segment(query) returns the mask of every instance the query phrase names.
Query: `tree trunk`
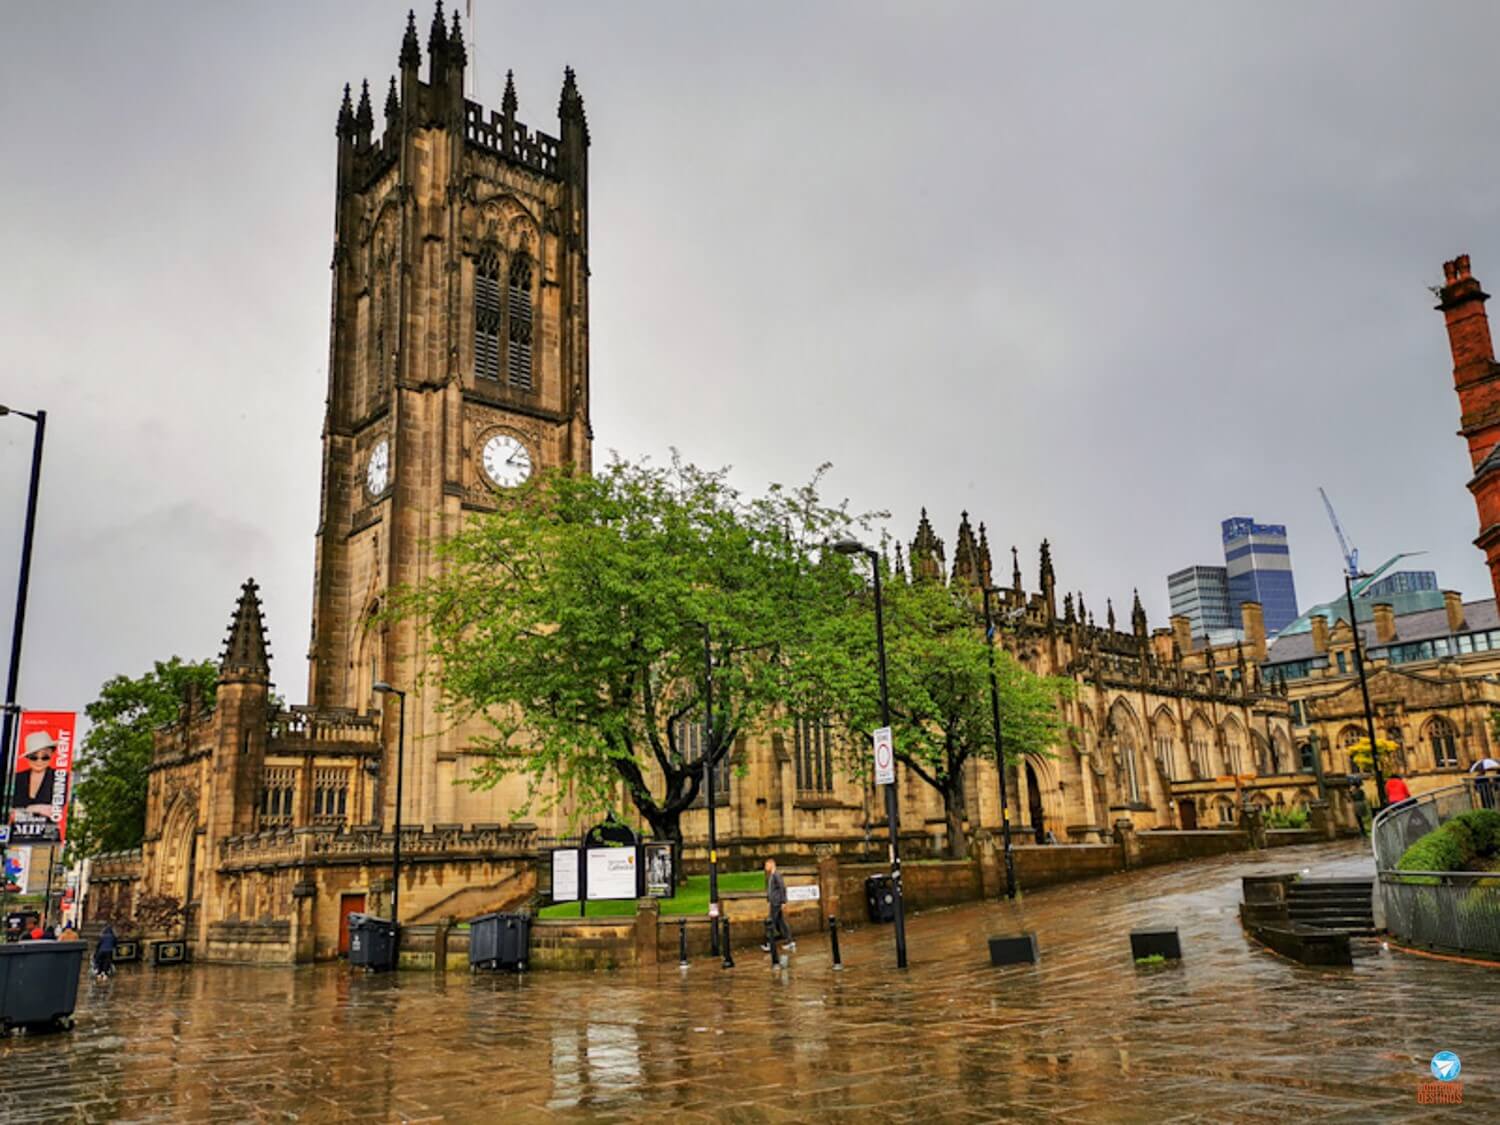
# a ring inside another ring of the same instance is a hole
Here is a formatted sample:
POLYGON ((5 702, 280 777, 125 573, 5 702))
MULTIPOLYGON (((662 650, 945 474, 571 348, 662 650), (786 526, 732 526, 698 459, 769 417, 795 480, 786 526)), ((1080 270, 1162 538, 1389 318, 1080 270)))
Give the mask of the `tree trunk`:
POLYGON ((968 854, 968 843, 964 825, 963 791, 961 781, 951 778, 949 783, 941 789, 944 806, 945 819, 947 827, 947 854, 949 858, 958 859, 966 858, 968 854))

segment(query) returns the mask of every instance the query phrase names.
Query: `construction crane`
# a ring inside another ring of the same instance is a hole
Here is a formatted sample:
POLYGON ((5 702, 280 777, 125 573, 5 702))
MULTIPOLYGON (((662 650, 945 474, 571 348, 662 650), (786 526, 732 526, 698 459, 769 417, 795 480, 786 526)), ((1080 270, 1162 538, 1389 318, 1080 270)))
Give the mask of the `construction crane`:
POLYGON ((1333 530, 1338 540, 1341 552, 1345 562, 1346 572, 1351 579, 1359 578, 1358 557, 1358 550, 1349 546, 1334 509, 1324 489, 1320 485, 1319 490, 1333 530))

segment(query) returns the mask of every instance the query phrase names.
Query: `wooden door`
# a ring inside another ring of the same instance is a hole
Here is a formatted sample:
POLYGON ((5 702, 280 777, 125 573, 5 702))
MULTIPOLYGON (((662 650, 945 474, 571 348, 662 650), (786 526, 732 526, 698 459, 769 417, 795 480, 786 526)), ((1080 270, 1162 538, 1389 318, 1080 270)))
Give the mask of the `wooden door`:
POLYGON ((1196 830, 1198 826, 1196 805, 1192 799, 1179 799, 1178 807, 1181 826, 1182 830, 1196 830))
POLYGON ((365 894, 343 894, 340 901, 340 914, 338 952, 339 956, 347 956, 349 949, 349 916, 353 913, 363 913, 365 909, 365 894))

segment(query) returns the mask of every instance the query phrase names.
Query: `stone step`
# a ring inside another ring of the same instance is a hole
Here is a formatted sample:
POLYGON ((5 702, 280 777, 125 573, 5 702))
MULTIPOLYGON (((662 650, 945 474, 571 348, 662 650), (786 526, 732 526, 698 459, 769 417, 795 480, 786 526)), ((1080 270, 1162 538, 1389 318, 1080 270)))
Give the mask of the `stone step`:
POLYGON ((1322 892, 1337 890, 1362 890, 1368 892, 1373 889, 1373 879, 1302 879, 1290 884, 1288 888, 1289 893, 1322 892))

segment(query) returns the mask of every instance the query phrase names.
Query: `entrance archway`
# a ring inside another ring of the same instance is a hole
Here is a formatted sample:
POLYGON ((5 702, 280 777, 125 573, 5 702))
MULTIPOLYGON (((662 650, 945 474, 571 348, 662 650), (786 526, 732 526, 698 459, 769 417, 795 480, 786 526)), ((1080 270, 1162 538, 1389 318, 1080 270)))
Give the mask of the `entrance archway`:
POLYGON ((1028 796, 1028 811, 1029 823, 1038 843, 1043 843, 1045 834, 1045 817, 1041 785, 1032 764, 1028 761, 1025 766, 1028 796))

